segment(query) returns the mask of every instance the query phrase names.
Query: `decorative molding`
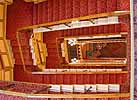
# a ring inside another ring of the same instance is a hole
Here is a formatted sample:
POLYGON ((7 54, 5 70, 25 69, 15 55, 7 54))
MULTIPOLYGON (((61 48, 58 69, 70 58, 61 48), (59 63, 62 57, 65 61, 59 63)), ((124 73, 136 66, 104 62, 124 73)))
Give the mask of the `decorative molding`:
POLYGON ((15 96, 18 96, 30 98, 119 98, 126 97, 130 97, 130 93, 108 93, 94 94, 71 94, 73 93, 65 94, 29 94, 29 95, 25 93, 14 92, 1 90, 2 95, 3 94, 15 96))
POLYGON ((77 72, 79 71, 75 72, 69 71, 71 72, 32 72, 32 74, 40 75, 43 74, 52 74, 50 75, 54 74, 58 75, 56 74, 68 74, 66 75, 71 74, 128 74, 128 71, 112 71, 102 72, 104 71, 100 72, 77 72))
POLYGON ((41 2, 48 1, 46 0, 23 0, 26 2, 34 2, 34 4, 37 4, 41 2))
POLYGON ((9 5, 13 3, 13 0, 0 0, 0 4, 1 3, 9 5))
POLYGON ((7 12, 6 14, 7 9, 7 5, 11 4, 12 2, 13 4, 13 0, 0 0, 0 63, 1 63, 0 65, 2 69, 0 71, 0 80, 6 80, 10 81, 13 80, 13 71, 14 63, 13 59, 12 50, 10 46, 10 41, 6 39, 6 18, 7 12))

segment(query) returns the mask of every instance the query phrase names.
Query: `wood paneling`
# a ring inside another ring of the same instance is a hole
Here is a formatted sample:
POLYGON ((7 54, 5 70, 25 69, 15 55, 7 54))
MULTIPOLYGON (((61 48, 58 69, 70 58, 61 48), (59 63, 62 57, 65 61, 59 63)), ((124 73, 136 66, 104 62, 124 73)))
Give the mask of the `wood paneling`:
POLYGON ((0 4, 0 19, 3 19, 4 17, 4 5, 0 4))
POLYGON ((4 31, 4 26, 3 22, 0 22, 0 37, 3 37, 4 31))

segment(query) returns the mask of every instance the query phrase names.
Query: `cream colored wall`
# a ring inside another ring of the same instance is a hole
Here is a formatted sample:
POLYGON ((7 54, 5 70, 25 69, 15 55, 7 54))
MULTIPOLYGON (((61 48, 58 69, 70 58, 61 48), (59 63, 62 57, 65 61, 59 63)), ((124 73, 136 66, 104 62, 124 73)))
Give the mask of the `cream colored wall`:
POLYGON ((13 69, 14 65, 13 62, 12 58, 13 60, 12 52, 10 47, 10 43, 9 40, 6 39, 6 15, 7 5, 12 3, 12 0, 4 0, 0 1, 0 80, 6 80, 10 81, 13 80, 13 69))

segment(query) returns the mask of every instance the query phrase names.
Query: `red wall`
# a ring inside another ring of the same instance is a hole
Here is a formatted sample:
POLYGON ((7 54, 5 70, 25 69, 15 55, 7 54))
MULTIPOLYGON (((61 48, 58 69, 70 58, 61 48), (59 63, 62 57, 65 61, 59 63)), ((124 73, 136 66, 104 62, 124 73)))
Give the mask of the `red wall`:
POLYGON ((130 4, 130 0, 49 0, 45 2, 35 5, 32 3, 26 3, 22 0, 14 0, 14 2, 13 4, 8 6, 7 21, 7 38, 11 39, 15 39, 15 35, 17 28, 19 28, 25 26, 29 26, 29 25, 42 23, 54 21, 61 20, 63 19, 76 17, 88 15, 98 13, 108 12, 122 10, 129 10, 130 4))
MULTIPOLYGON (((14 74, 14 79, 17 81, 35 82, 40 83, 44 83, 46 84, 51 83, 55 84, 58 83, 63 84, 61 83, 68 84, 79 83, 83 84, 85 83, 89 84, 98 83, 115 83, 122 84, 130 77, 126 74, 110 75, 109 74, 105 75, 34 75, 28 74, 23 71, 22 64, 19 53, 18 49, 15 49, 19 47, 18 46, 16 38, 16 30, 21 27, 26 26, 42 23, 60 20, 70 18, 88 15, 98 13, 109 12, 117 10, 129 10, 129 0, 49 0, 45 2, 35 5, 31 3, 26 3, 22 0, 14 0, 14 2, 12 5, 8 6, 7 21, 7 38, 11 40, 15 61, 16 63, 14 69, 15 73, 14 74)), ((89 34, 110 33, 114 33, 122 31, 128 31, 129 33, 129 24, 124 24, 104 25, 96 27, 92 27, 77 29, 61 31, 48 32, 44 34, 44 40, 47 44, 48 52, 49 53, 47 59, 47 68, 62 68, 58 65, 59 61, 57 54, 57 51, 55 38, 65 36, 90 35, 89 34)), ((28 68, 32 68, 32 63, 30 57, 31 57, 30 53, 26 58, 27 59, 25 63, 28 68)), ((120 21, 123 22, 127 21, 127 17, 126 20, 121 20, 124 18, 121 18, 120 21)), ((126 91, 126 88, 122 88, 121 91, 126 91)), ((20 36, 25 38, 27 36, 20 36)), ((97 100, 101 100, 99 99, 94 99, 97 100)), ((128 100, 126 99, 121 99, 124 100, 128 100)))

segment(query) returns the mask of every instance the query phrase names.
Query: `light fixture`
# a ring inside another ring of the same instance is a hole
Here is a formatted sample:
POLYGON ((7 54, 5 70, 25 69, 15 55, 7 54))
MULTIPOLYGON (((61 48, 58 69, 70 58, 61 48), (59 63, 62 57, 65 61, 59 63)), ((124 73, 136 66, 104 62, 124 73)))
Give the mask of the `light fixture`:
POLYGON ((109 24, 114 23, 118 23, 119 21, 118 20, 118 16, 112 16, 108 17, 108 23, 111 23, 109 24))
POLYGON ((73 58, 72 60, 71 58, 71 63, 78 63, 78 62, 77 58, 73 58))
POLYGON ((118 35, 109 35, 106 37, 121 37, 121 34, 116 34, 118 35))
POLYGON ((72 24, 79 23, 79 20, 76 20, 71 22, 72 24))
POLYGON ((33 33, 46 32, 53 30, 50 28, 50 29, 45 27, 41 27, 39 28, 33 29, 33 33))
POLYGON ((121 34, 117 34, 115 35, 102 35, 94 36, 90 37, 95 39, 98 38, 106 38, 117 37, 121 37, 121 34))
POLYGON ((78 39, 91 39, 93 37, 88 36, 84 36, 82 37, 78 37, 78 39))
POLYGON ((69 45, 72 46, 76 45, 77 41, 76 39, 69 39, 68 42, 69 45))
POLYGON ((48 28, 50 28, 53 30, 51 31, 55 30, 59 30, 68 29, 70 28, 66 25, 64 24, 61 24, 57 25, 51 26, 48 28))

